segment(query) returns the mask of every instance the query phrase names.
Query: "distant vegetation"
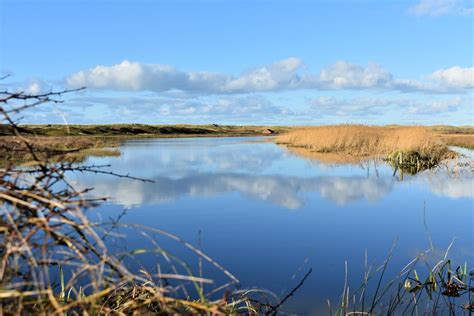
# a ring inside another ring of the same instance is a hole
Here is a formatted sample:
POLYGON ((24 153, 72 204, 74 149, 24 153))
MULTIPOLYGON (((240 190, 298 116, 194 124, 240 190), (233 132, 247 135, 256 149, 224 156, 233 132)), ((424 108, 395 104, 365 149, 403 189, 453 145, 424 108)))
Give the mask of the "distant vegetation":
MULTIPOLYGON (((136 138, 210 137, 263 136, 277 135, 277 143, 289 145, 290 150, 306 157, 329 162, 344 163, 360 161, 361 157, 393 153, 393 144, 407 144, 415 138, 419 141, 428 134, 431 143, 436 140, 444 144, 464 147, 474 149, 474 126, 462 126, 458 127, 445 125, 431 126, 426 128, 395 125, 389 125, 382 127, 369 127, 361 125, 339 125, 338 132, 357 135, 362 139, 350 138, 338 135, 350 143, 343 144, 339 143, 324 144, 322 140, 331 142, 335 126, 304 127, 300 126, 241 126, 210 124, 204 125, 189 125, 185 124, 171 125, 123 124, 85 125, 65 125, 61 124, 29 125, 17 125, 18 130, 24 138, 31 139, 40 158, 68 159, 84 158, 91 155, 100 156, 119 155, 119 149, 110 150, 110 147, 118 147, 122 140, 136 138), (385 135, 383 143, 379 143, 381 135, 385 135), (349 126, 357 130, 343 130, 349 126), (377 149, 372 143, 377 139, 377 149), (265 133, 270 130, 274 133, 265 133), (394 141, 399 136, 399 140, 394 141)), ((0 166, 4 166, 10 163, 19 163, 31 161, 31 156, 23 141, 16 136, 14 131, 9 124, 0 124, 0 166)), ((437 154, 443 153, 438 150, 446 151, 442 147, 436 146, 437 154)), ((416 156, 405 155, 405 157, 414 157, 416 162, 416 156)))
MULTIPOLYGON (((202 125, 189 125, 185 124, 165 125, 131 124, 81 125, 47 124, 49 125, 20 125, 19 130, 24 135, 53 136, 97 136, 148 137, 174 137, 207 136, 251 136, 262 135, 265 130, 270 129, 276 133, 286 132, 292 128, 287 126, 239 126, 214 124, 202 125)), ((14 135, 13 131, 9 125, 0 125, 0 136, 14 135)))
POLYGON ((23 137, 29 139, 39 159, 43 160, 50 159, 61 160, 82 159, 88 156, 108 156, 121 154, 117 148, 122 140, 134 138, 163 138, 186 137, 227 137, 264 135, 264 131, 271 130, 276 134, 288 131, 291 127, 259 126, 235 126, 211 124, 207 125, 156 125, 134 124, 86 125, 57 125, 53 124, 43 125, 20 125, 16 127, 22 138, 17 136, 11 125, 5 124, 0 126, 0 166, 29 162, 33 160, 29 149, 25 144, 23 137), (111 151, 110 147, 116 148, 111 151))
POLYGON ((120 156, 119 143, 116 139, 109 138, 87 137, 56 137, 34 136, 28 137, 30 149, 20 137, 7 136, 1 138, 0 147, 0 166, 17 165, 31 162, 37 165, 37 161, 46 161, 50 160, 61 161, 72 161, 79 162, 90 156, 120 156), (35 156, 34 158, 31 150, 33 150, 35 156))

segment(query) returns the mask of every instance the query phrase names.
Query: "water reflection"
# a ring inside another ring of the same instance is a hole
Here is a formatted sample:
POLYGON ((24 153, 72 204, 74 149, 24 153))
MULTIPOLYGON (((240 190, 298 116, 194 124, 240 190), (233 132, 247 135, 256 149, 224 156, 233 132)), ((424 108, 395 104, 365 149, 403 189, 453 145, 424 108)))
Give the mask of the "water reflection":
POLYGON ((420 177, 420 181, 424 181, 432 192, 439 196, 451 198, 455 199, 462 198, 474 198, 474 178, 471 173, 471 175, 465 175, 461 176, 457 175, 439 174, 439 173, 434 176, 429 174, 425 174, 420 177))
POLYGON ((111 179, 94 182, 81 181, 89 187, 94 187, 94 193, 100 196, 110 196, 113 202, 127 207, 145 204, 149 205, 170 202, 185 197, 200 197, 213 196, 226 193, 237 192, 251 198, 264 201, 290 209, 296 209, 302 207, 305 202, 305 193, 318 193, 322 197, 342 205, 362 199, 370 201, 376 201, 391 191, 394 181, 390 178, 338 177, 324 177, 306 178, 275 176, 256 176, 240 174, 213 174, 199 174, 175 179, 164 177, 155 177, 153 184, 136 181, 111 179))
POLYGON ((454 175, 442 170, 421 172, 418 176, 404 177, 403 182, 399 175, 394 176, 391 167, 370 161, 364 163, 358 162, 358 166, 337 164, 330 165, 302 159, 276 145, 256 139, 210 139, 151 140, 126 142, 122 148, 121 158, 99 158, 110 164, 115 172, 128 173, 154 180, 153 184, 136 181, 106 177, 85 176, 78 181, 83 186, 94 187, 94 195, 110 197, 112 202, 126 207, 169 203, 185 197, 210 197, 237 192, 247 198, 263 201, 289 209, 300 209, 313 194, 341 206, 361 200, 375 202, 386 196, 397 186, 412 184, 429 188, 435 194, 451 198, 468 198, 474 196, 472 173, 454 175))
MULTIPOLYGON (((295 286, 287 281, 308 257, 308 267, 315 268, 312 276, 289 303, 287 310, 305 315, 314 313, 315 306, 326 306, 326 299, 338 300, 344 283, 344 261, 350 262, 349 273, 354 273, 358 282, 363 270, 365 250, 378 263, 382 263, 396 238, 399 242, 388 273, 397 273, 417 254, 429 246, 426 234, 425 221, 435 243, 444 250, 456 236, 455 252, 451 253, 451 259, 473 262, 472 218, 473 212, 473 172, 449 168, 424 171, 414 176, 406 175, 402 181, 399 174, 393 176, 393 169, 386 164, 374 161, 354 164, 328 164, 294 155, 272 143, 255 139, 204 138, 130 141, 122 145, 120 157, 89 158, 88 164, 109 164, 114 172, 154 179, 153 184, 101 175, 77 175, 76 184, 96 188, 92 193, 100 197, 108 196, 112 199, 97 210, 101 217, 116 217, 125 208, 134 208, 121 220, 167 230, 196 245, 199 231, 203 233, 202 244, 205 252, 239 277, 244 287, 262 287, 276 292, 295 286), (450 226, 452 217, 457 221, 450 226)), ((159 244, 191 265, 196 262, 171 244, 159 244)), ((145 246, 139 237, 127 236, 127 246, 140 249, 145 246)), ((209 278, 214 279, 220 276, 206 273, 209 278)), ((360 283, 353 283, 350 287, 358 287, 360 283)))

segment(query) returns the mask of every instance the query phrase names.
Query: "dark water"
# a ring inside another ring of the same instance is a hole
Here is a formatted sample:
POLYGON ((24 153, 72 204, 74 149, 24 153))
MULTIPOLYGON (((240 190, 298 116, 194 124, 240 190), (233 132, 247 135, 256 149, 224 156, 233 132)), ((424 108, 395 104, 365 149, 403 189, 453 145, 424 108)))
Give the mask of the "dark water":
MULTIPOLYGON (((109 196, 110 200, 98 209, 98 214, 104 219, 118 215, 122 210, 128 209, 121 222, 141 224, 165 230, 175 234, 194 245, 201 245, 202 250, 236 276, 244 288, 255 287, 267 289, 280 296, 292 289, 311 267, 313 272, 299 291, 285 305, 285 310, 305 314, 316 314, 327 309, 327 298, 335 303, 341 294, 344 282, 345 261, 349 269, 349 284, 355 288, 361 282, 366 250, 370 262, 382 263, 393 243, 397 241, 389 273, 395 273, 420 252, 429 248, 426 226, 432 237, 436 256, 441 256, 455 237, 450 256, 457 264, 474 263, 473 216, 474 179, 472 170, 457 170, 447 172, 442 169, 426 171, 414 176, 405 176, 402 181, 399 174, 393 175, 393 170, 382 163, 369 162, 359 165, 331 166, 303 159, 291 154, 283 148, 261 138, 195 138, 191 139, 165 139, 128 141, 121 147, 121 157, 89 158, 87 164, 112 164, 111 171, 152 179, 155 184, 101 175, 84 175, 75 179, 82 185, 95 188, 94 195, 109 196)), ((144 248, 153 244, 147 241, 147 236, 172 254, 187 262, 197 275, 199 259, 182 245, 160 235, 141 230, 121 240, 123 249, 144 248)), ((230 279, 207 263, 204 267, 204 275, 216 281, 209 289, 225 283, 230 279)), ((140 260, 148 269, 155 269, 157 264, 153 256, 143 255, 140 260)))

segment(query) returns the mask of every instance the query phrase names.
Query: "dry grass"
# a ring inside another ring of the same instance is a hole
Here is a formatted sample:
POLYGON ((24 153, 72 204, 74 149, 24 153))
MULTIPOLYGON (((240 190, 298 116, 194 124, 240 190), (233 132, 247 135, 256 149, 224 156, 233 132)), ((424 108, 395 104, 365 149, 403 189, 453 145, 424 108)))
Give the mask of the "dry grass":
POLYGON ((449 151, 447 147, 430 128, 418 126, 402 126, 386 127, 359 125, 333 125, 329 126, 310 127, 298 129, 279 136, 276 140, 278 144, 283 144, 291 148, 304 148, 316 154, 338 154, 355 159, 362 159, 372 157, 383 157, 389 160, 398 162, 402 165, 420 164, 430 166, 436 165, 441 160, 452 157, 453 153, 449 151))
MULTIPOLYGON (((118 139, 112 138, 88 137, 73 137, 33 136, 29 136, 28 139, 37 157, 43 161, 50 160, 61 161, 68 161, 73 160, 77 162, 83 160, 89 156, 117 156, 121 152, 116 148, 120 145, 118 139)), ((21 138, 14 136, 5 136, 0 138, 0 166, 16 165, 27 163, 34 161, 30 151, 26 144, 21 138)))
POLYGON ((444 142, 449 145, 467 148, 474 149, 474 134, 439 134, 438 137, 444 142))
POLYGON ((317 152, 306 148, 300 147, 287 147, 284 145, 282 145, 291 153, 297 156, 306 158, 310 160, 314 160, 324 164, 331 165, 335 165, 350 164, 357 165, 361 163, 367 159, 367 158, 352 155, 343 153, 336 153, 328 152, 330 153, 324 152, 317 152))
POLYGON ((355 125, 335 125, 331 126, 325 126, 304 128, 287 133, 277 137, 277 142, 294 147, 302 147, 310 149, 317 152, 326 153, 344 153, 361 156, 386 155, 396 150, 411 150, 422 151, 431 150, 434 145, 432 134, 429 130, 423 127, 405 127, 387 128, 375 126, 355 125))

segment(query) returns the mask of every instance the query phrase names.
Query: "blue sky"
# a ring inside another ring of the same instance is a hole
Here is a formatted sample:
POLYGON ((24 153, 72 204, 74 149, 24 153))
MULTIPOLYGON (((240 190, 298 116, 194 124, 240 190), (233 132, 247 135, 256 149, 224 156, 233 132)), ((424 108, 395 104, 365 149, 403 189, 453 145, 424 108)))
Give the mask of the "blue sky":
POLYGON ((474 2, 470 0, 365 1, 361 0, 310 1, 94 1, 1 0, 1 22, 0 71, 13 75, 1 84, 11 90, 20 89, 32 93, 45 90, 87 86, 86 91, 65 96, 66 102, 56 106, 45 106, 29 112, 23 121, 33 123, 114 123, 119 122, 160 123, 292 124, 315 124, 361 122, 375 124, 401 123, 406 124, 473 124, 473 54, 474 2))

